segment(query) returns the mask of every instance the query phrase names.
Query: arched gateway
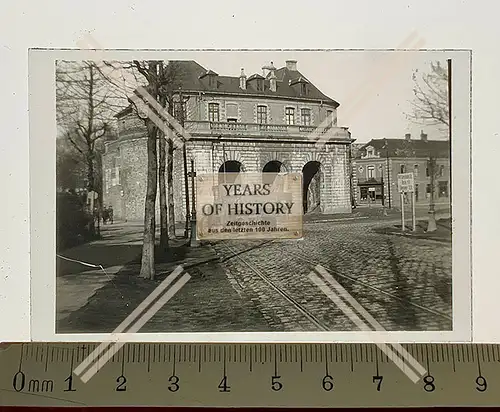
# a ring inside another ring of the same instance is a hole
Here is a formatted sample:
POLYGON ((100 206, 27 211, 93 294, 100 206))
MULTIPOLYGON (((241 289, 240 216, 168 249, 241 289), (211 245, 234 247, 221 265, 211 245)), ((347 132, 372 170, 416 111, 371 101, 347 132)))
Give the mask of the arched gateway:
POLYGON ((303 209, 304 213, 310 213, 315 211, 319 211, 320 203, 321 175, 321 164, 317 161, 310 161, 304 165, 302 172, 303 174, 303 209))

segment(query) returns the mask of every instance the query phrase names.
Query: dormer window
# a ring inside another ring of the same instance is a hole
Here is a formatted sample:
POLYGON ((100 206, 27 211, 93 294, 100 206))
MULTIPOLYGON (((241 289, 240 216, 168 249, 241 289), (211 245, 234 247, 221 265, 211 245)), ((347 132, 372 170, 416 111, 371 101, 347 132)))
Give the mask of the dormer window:
POLYGON ((248 78, 248 84, 250 84, 256 91, 260 91, 260 92, 264 91, 264 77, 261 76, 257 74, 254 74, 248 78))
POLYGON ((370 147, 366 149, 366 156, 369 157, 374 157, 375 155, 374 148, 370 147))
POLYGON ((205 80, 207 83, 209 88, 217 88, 218 84, 218 83, 217 79, 218 75, 217 73, 211 70, 207 71, 207 72, 200 76, 200 79, 205 79, 205 80))
POLYGON ((301 94, 302 96, 306 96, 308 92, 307 85, 306 83, 301 83, 301 94))
POLYGON ((299 78, 292 80, 290 80, 290 86, 295 89, 296 93, 301 96, 306 96, 308 95, 309 87, 309 83, 306 79, 301 76, 299 78))

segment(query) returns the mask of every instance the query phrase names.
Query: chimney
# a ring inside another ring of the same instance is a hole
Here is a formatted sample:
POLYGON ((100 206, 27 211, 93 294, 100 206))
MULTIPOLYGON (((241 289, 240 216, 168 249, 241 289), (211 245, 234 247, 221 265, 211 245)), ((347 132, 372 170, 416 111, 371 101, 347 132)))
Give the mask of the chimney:
POLYGON ((272 60, 269 65, 264 65, 262 68, 263 77, 267 78, 267 76, 271 73, 275 73, 273 72, 277 69, 274 66, 272 60))
POLYGON ((287 60, 286 63, 286 68, 289 70, 293 71, 297 71, 297 60, 287 60))
POLYGON ((274 71, 271 71, 269 78, 270 85, 270 89, 272 92, 276 92, 277 90, 277 79, 274 71))
POLYGON ((405 139, 406 141, 410 141, 411 139, 411 135, 410 133, 406 133, 405 135, 405 139))
POLYGON ((244 70, 245 69, 241 68, 241 73, 239 78, 240 82, 240 88, 243 90, 247 89, 246 88, 246 83, 247 77, 244 72, 244 70))
POLYGON ((428 140, 427 137, 428 135, 427 134, 423 132, 423 131, 422 129, 420 136, 420 137, 422 141, 426 141, 428 140))

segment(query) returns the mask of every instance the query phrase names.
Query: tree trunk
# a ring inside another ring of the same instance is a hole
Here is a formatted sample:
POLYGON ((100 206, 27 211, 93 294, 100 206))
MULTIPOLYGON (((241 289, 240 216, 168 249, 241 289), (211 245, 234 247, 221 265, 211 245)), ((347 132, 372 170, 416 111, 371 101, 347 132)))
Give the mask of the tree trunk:
POLYGON ((156 147, 157 133, 157 129, 152 120, 147 119, 146 124, 148 133, 147 150, 147 184, 145 204, 144 227, 144 231, 142 255, 140 277, 150 279, 155 279, 155 230, 155 208, 157 189, 157 151, 156 147))
POLYGON ((160 152, 159 159, 159 189, 160 211, 160 250, 162 255, 166 255, 168 248, 169 237, 168 228, 167 201, 165 173, 166 169, 166 145, 165 136, 160 131, 159 136, 159 148, 160 152))
MULTIPOLYGON (((167 172, 167 184, 168 206, 168 215, 169 224, 168 231, 171 238, 175 238, 175 221, 174 202, 173 179, 174 146, 172 138, 168 138, 168 149, 167 172)), ((174 133, 171 130, 170 133, 174 133)))
MULTIPOLYGON (((89 151, 86 156, 87 164, 87 178, 88 182, 87 187, 87 192, 90 193, 95 191, 95 184, 93 157, 89 147, 89 151)), ((91 204, 89 212, 91 217, 89 225, 89 232, 92 238, 94 237, 96 232, 95 227, 95 215, 94 211, 96 207, 96 198, 91 204)))
MULTIPOLYGON (((159 177, 159 190, 160 212, 160 252, 163 257, 167 255, 169 244, 169 236, 167 204, 166 183, 165 179, 166 161, 166 137, 163 131, 158 130, 159 142, 159 171, 158 169, 159 177)), ((166 96, 160 96, 160 105, 165 108, 166 100, 166 96)))

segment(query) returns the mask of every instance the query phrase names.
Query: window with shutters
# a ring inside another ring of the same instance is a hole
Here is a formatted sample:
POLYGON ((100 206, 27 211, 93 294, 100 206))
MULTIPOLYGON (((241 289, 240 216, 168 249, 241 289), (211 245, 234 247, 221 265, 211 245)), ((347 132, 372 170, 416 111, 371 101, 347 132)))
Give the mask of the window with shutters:
POLYGON ((208 106, 208 118, 210 122, 219 122, 220 120, 219 104, 217 103, 209 103, 208 106))
POLYGON ((226 120, 229 122, 237 122, 238 118, 238 105, 234 103, 227 103, 226 106, 226 120))
POLYGON ((263 105, 258 105, 257 108, 257 123, 260 124, 266 124, 267 122, 267 106, 263 105))

